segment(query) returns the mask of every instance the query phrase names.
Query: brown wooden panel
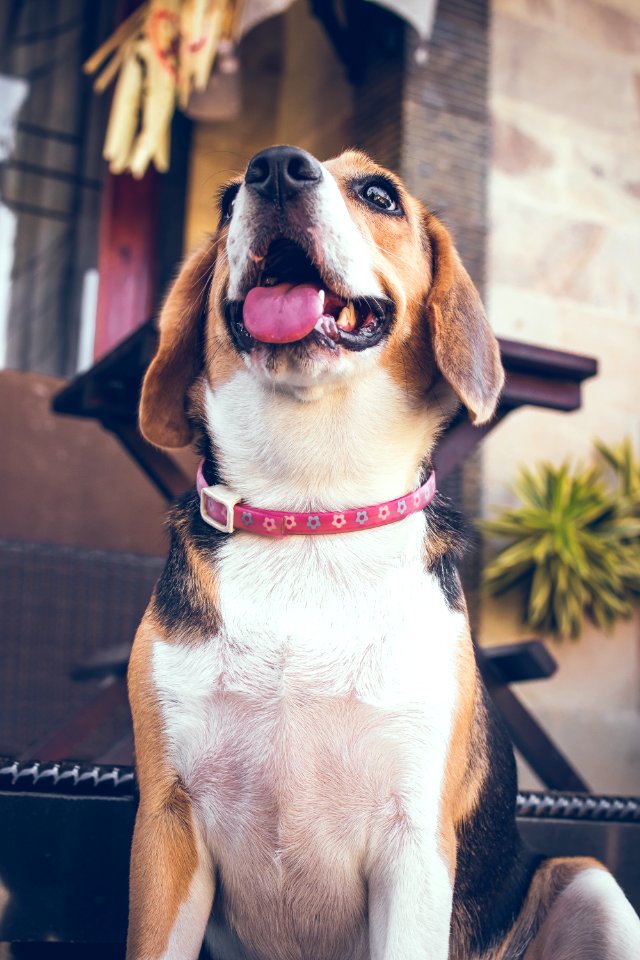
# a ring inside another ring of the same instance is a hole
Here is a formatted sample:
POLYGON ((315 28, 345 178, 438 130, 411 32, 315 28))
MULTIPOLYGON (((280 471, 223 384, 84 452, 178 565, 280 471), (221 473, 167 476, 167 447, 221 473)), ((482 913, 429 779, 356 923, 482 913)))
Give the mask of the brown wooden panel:
POLYGON ((158 226, 158 209, 159 175, 151 168, 140 181, 128 175, 107 175, 102 206, 98 265, 100 275, 94 355, 98 360, 121 340, 144 322, 154 312, 156 293, 156 261, 158 226))
POLYGON ((540 372, 525 372, 517 370, 507 370, 505 386, 501 400, 501 406, 510 409, 525 405, 532 405, 537 407, 553 409, 568 412, 579 409, 581 405, 581 386, 579 382, 548 375, 544 370, 540 372))

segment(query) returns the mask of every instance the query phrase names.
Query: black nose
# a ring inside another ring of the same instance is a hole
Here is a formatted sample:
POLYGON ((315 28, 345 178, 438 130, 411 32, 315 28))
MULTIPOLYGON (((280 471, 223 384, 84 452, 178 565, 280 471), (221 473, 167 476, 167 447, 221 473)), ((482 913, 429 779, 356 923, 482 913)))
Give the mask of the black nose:
POLYGON ((262 151, 254 156, 249 163, 245 177, 245 184, 265 200, 272 201, 279 199, 280 201, 294 199, 301 191, 317 184, 322 179, 322 169, 320 163, 310 154, 298 148, 289 146, 274 146, 262 151))

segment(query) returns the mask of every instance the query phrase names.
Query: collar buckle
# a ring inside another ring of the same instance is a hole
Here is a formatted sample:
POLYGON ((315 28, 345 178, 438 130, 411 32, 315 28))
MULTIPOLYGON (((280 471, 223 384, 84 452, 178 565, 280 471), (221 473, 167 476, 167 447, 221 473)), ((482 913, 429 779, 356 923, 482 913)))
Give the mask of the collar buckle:
POLYGON ((221 484, 210 486, 204 486, 200 492, 200 513, 203 520, 219 532, 230 533, 234 532, 234 508, 241 498, 228 488, 221 484))

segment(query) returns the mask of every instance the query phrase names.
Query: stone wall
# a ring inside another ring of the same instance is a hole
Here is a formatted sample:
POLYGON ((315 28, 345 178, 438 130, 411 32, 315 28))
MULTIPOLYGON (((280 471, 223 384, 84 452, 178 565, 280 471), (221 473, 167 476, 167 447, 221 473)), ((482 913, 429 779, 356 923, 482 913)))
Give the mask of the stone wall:
POLYGON ((478 287, 482 289, 485 279, 487 216, 486 207, 489 141, 487 94, 489 62, 489 0, 439 0, 432 36, 427 47, 428 55, 425 64, 415 60, 419 40, 413 31, 408 31, 404 91, 401 172, 410 190, 436 212, 452 232, 464 264, 478 287))
MULTIPOLYGON (((520 464, 542 460, 589 459, 594 436, 611 443, 627 435, 640 447, 640 4, 633 0, 493 0, 490 105, 493 131, 487 297, 492 326, 501 335, 596 356, 601 366, 598 378, 585 384, 583 409, 570 415, 531 410, 515 413, 484 444, 484 513, 511 500, 508 486, 520 464)), ((640 793, 640 626, 637 618, 607 636, 588 624, 580 641, 553 648, 561 667, 556 677, 541 684, 522 685, 520 692, 596 790, 640 793)), ((481 642, 506 642, 526 635, 520 622, 518 601, 501 599, 483 603, 481 642)))

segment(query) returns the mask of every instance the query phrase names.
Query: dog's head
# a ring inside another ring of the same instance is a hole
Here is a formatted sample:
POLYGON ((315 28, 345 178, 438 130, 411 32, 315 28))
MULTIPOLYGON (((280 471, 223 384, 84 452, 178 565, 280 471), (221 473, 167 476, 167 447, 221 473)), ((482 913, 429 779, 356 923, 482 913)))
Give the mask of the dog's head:
POLYGON ((303 400, 315 399, 336 383, 344 384, 366 375, 374 363, 381 364, 418 401, 453 410, 446 397, 458 396, 478 425, 492 417, 503 382, 498 346, 486 320, 481 301, 443 225, 408 193, 399 179, 361 153, 350 150, 324 164, 298 148, 279 146, 262 151, 251 160, 244 176, 229 184, 220 198, 220 218, 216 234, 186 261, 161 311, 159 348, 144 381, 140 413, 141 429, 148 439, 161 446, 183 446, 191 439, 190 405, 197 404, 198 384, 206 379, 214 389, 245 365, 272 390, 283 390, 303 400))

